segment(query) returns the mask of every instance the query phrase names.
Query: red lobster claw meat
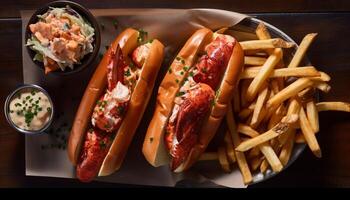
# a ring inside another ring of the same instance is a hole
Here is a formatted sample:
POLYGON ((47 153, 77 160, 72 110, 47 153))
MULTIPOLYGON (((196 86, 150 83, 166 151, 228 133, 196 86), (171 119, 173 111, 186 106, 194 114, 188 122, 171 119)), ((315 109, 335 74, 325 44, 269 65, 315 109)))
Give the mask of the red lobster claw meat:
POLYGON ((186 159, 191 149, 197 142, 198 134, 200 130, 201 123, 207 114, 210 109, 211 103, 214 99, 215 95, 214 91, 207 84, 199 83, 188 93, 188 97, 183 101, 179 108, 177 117, 174 121, 169 123, 167 127, 168 137, 166 138, 168 147, 173 158, 171 164, 171 169, 174 170, 180 166, 182 162, 186 159))

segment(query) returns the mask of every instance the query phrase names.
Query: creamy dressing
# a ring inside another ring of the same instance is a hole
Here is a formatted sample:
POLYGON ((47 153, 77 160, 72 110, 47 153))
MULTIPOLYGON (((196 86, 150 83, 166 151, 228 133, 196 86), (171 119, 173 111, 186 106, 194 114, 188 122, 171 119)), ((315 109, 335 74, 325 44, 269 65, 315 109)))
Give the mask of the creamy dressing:
POLYGON ((9 116, 11 121, 18 127, 24 130, 36 131, 41 129, 49 122, 51 115, 52 110, 52 106, 47 96, 42 92, 34 89, 20 92, 14 96, 9 105, 9 116))

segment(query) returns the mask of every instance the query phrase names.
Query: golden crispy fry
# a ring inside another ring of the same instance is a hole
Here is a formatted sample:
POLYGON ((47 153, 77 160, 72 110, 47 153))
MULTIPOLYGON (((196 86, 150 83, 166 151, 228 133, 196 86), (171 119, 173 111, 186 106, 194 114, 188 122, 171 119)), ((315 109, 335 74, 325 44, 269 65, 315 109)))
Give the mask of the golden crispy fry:
POLYGON ((229 162, 232 163, 236 162, 236 160, 233 144, 232 139, 229 132, 226 132, 224 139, 226 150, 226 152, 229 162))
MULTIPOLYGON (((286 68, 276 69, 272 70, 272 71, 268 78, 285 77, 317 77, 321 78, 320 73, 312 66, 304 66, 306 67, 290 68, 286 68)), ((246 79, 255 78, 261 69, 260 67, 253 67, 249 68, 245 68, 245 70, 241 73, 240 78, 241 79, 246 79)))
POLYGON ((331 79, 331 77, 327 74, 325 72, 321 72, 321 71, 319 72, 320 76, 316 77, 310 77, 310 80, 314 81, 325 82, 329 82, 331 79))
POLYGON ((238 127, 237 131, 240 133, 244 133, 243 134, 248 136, 251 137, 255 137, 259 136, 259 133, 254 130, 254 129, 247 125, 240 123, 239 125, 238 123, 238 127))
POLYGON ((263 57, 251 56, 245 56, 244 59, 244 64, 247 65, 263 65, 266 61, 267 59, 263 57))
POLYGON ((314 87, 315 87, 320 90, 326 93, 328 93, 330 91, 331 87, 331 86, 324 82, 314 82, 314 87))
POLYGON ((259 93, 254 109, 252 119, 250 124, 256 124, 258 122, 258 118, 265 103, 269 94, 269 90, 267 86, 259 93))
POLYGON ((320 102, 316 104, 316 105, 318 112, 325 111, 339 111, 350 112, 350 103, 344 102, 320 102))
POLYGON ((252 81, 247 90, 246 95, 247 100, 250 102, 254 99, 261 88, 263 87, 264 83, 268 77, 269 77, 275 66, 279 61, 282 57, 282 51, 277 49, 278 50, 275 50, 273 54, 271 54, 267 60, 261 68, 261 69, 259 72, 252 81))
POLYGON ((319 132, 319 122, 318 113, 315 102, 313 101, 311 101, 306 104, 306 111, 307 117, 313 130, 315 133, 319 132))
POLYGON ((264 159, 260 166, 260 172, 264 174, 264 172, 265 174, 267 170, 269 165, 266 159, 264 159))
POLYGON ((298 67, 306 52, 310 45, 314 39, 316 37, 317 33, 309 33, 311 34, 307 34, 303 39, 294 55, 294 56, 291 61, 289 65, 288 64, 288 68, 291 68, 298 67))
POLYGON ((289 160, 293 149, 294 143, 295 133, 295 129, 292 129, 291 132, 291 134, 289 134, 287 141, 283 146, 279 155, 279 158, 283 166, 286 166, 289 160))
POLYGON ((298 94, 303 89, 312 85, 312 81, 311 81, 307 78, 300 78, 282 90, 273 97, 272 98, 268 100, 267 105, 269 108, 280 105, 281 103, 289 98, 294 96, 298 94))
POLYGON ((280 122, 283 117, 284 115, 285 117, 285 112, 286 112, 284 107, 282 103, 272 115, 270 119, 269 118, 268 127, 266 128, 270 129, 274 127, 274 126, 280 122))
POLYGON ((252 40, 240 42, 241 46, 244 51, 249 50, 267 49, 280 48, 290 48, 294 46, 294 44, 290 42, 284 41, 283 39, 277 38, 273 38, 275 39, 257 40, 252 40))
POLYGON ((257 128, 264 119, 266 119, 267 113, 268 115, 268 109, 267 111, 266 107, 262 107, 260 113, 256 122, 255 123, 251 123, 251 120, 249 121, 250 123, 248 124, 251 124, 252 128, 257 128))
POLYGON ((259 144, 260 149, 263 154, 274 172, 280 172, 283 168, 282 164, 271 146, 266 142, 260 145, 259 144))
POLYGON ((314 154, 315 156, 320 158, 322 156, 321 154, 321 150, 318 143, 313 130, 305 113, 304 109, 301 108, 300 110, 299 119, 301 129, 307 143, 309 147, 314 154))
POLYGON ((246 119, 254 110, 255 104, 255 102, 253 102, 249 107, 244 109, 239 112, 238 117, 242 120, 246 119))
POLYGON ((219 147, 218 150, 218 156, 220 164, 222 168, 225 172, 229 172, 231 171, 229 162, 226 154, 225 149, 224 147, 219 147))
POLYGON ((288 117, 284 117, 281 122, 276 125, 276 126, 264 133, 259 135, 259 136, 253 138, 241 143, 236 149, 237 151, 241 151, 243 152, 248 150, 252 148, 270 140, 284 133, 289 129, 290 129, 292 124, 296 122, 298 118, 296 115, 295 115, 288 117))
MULTIPOLYGON (((295 115, 299 115, 300 109, 301 107, 299 103, 296 99, 291 99, 289 104, 287 112, 287 116, 295 115)), ((281 145, 283 145, 285 144, 293 129, 289 130, 291 131, 287 131, 287 133, 282 135, 278 137, 278 140, 281 145)), ((296 128, 295 126, 294 128, 296 128)))
POLYGON ((315 89, 313 87, 310 87, 306 88, 300 92, 298 94, 299 99, 302 103, 304 102, 308 102, 313 100, 315 96, 315 89))
MULTIPOLYGON (((251 181, 252 183, 252 175, 248 165, 247 161, 243 152, 239 152, 235 151, 236 159, 237 162, 241 172, 244 184, 249 184, 251 181)), ((234 146, 235 148, 241 143, 239 135, 237 131, 237 128, 235 123, 234 118, 232 111, 232 106, 230 102, 228 105, 228 111, 226 115, 226 119, 234 146)))
POLYGON ((257 36, 260 40, 264 40, 272 38, 271 37, 271 36, 268 31, 265 25, 263 24, 265 23, 259 23, 259 25, 257 27, 255 32, 257 36))
POLYGON ((264 51, 266 50, 258 49, 256 50, 248 50, 244 51, 244 55, 247 56, 257 56, 262 57, 266 57, 269 55, 264 51))

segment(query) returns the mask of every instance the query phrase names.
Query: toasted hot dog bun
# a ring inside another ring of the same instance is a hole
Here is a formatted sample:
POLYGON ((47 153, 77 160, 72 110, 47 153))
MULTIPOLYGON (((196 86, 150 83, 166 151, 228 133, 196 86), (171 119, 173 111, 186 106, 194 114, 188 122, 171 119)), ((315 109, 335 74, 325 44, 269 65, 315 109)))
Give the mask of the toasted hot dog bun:
MULTIPOLYGON (((168 164, 170 160, 170 156, 168 150, 166 149, 164 139, 165 129, 172 111, 174 104, 174 99, 181 86, 180 84, 188 75, 188 71, 182 75, 179 73, 183 68, 183 64, 179 64, 179 62, 175 60, 170 67, 172 73, 167 73, 162 82, 158 91, 157 101, 154 115, 151 121, 146 134, 142 150, 145 157, 148 162, 155 167, 168 164)), ((237 83, 244 64, 244 56, 243 51, 238 41, 236 42, 225 72, 222 78, 221 83, 216 93, 216 103, 211 109, 208 118, 203 123, 199 136, 198 142, 192 149, 187 159, 175 172, 180 172, 189 168, 199 157, 204 151, 215 134, 221 122, 227 111, 228 103, 231 99, 233 95, 234 89, 237 83)), ((198 53, 204 51, 205 46, 213 40, 213 32, 206 27, 195 32, 188 40, 177 56, 180 57, 185 61, 185 65, 193 67, 199 56, 198 53)))
MULTIPOLYGON (((150 53, 147 58, 143 67, 139 78, 133 91, 129 104, 128 110, 117 132, 112 144, 102 165, 99 172, 99 176, 108 175, 112 173, 119 168, 123 160, 134 135, 136 129, 143 115, 143 113, 148 102, 150 94, 153 89, 154 83, 161 65, 163 58, 163 53, 164 47, 157 39, 152 41, 150 53)), ((91 122, 91 116, 95 105, 97 101, 104 92, 107 86, 107 74, 108 56, 112 51, 116 51, 118 43, 125 57, 126 57, 139 45, 138 42, 139 32, 133 29, 129 28, 124 31, 114 40, 95 71, 85 91, 74 120, 68 143, 68 156, 73 165, 77 165, 80 154, 88 127, 91 122)))

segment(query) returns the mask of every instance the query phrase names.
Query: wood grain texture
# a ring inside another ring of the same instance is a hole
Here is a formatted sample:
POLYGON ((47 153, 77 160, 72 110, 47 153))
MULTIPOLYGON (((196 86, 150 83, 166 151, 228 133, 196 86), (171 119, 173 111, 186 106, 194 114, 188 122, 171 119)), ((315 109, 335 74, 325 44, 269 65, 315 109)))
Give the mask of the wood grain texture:
MULTIPOLYGON (((350 11, 350 2, 346 0, 330 0, 326 1, 312 0, 291 0, 287 1, 273 0, 252 0, 248 1, 236 0, 191 0, 192 1, 184 0, 165 1, 163 0, 135 0, 131 1, 121 0, 100 0, 96 1, 88 0, 76 0, 76 2, 80 3, 88 8, 195 8, 193 7, 202 8, 212 8, 229 10, 239 12, 247 13, 270 12, 278 12, 282 13, 291 12, 322 12, 345 11, 350 11)), ((19 10, 34 9, 40 7, 51 0, 4 0, 1 5, 7 5, 0 7, 0 17, 20 17, 19 10)))
MULTIPOLYGON (((193 1, 189 4, 184 1, 173 2, 153 0, 142 3, 144 1, 109 1, 105 0, 91 1, 78 1, 91 8, 120 7, 169 7, 178 8, 201 7, 221 8, 248 13, 255 12, 284 12, 282 13, 275 13, 253 14, 281 29, 299 43, 305 34, 313 32, 319 33, 307 54, 313 65, 332 76, 330 83, 332 87, 330 93, 320 97, 322 101, 350 101, 349 89, 350 81, 350 67, 348 63, 348 55, 350 51, 350 30, 348 26, 350 19, 350 12, 331 13, 327 11, 350 11, 350 5, 344 1, 307 1, 292 1, 288 4, 284 2, 268 0, 263 3, 253 3, 249 1, 226 1, 222 0, 210 2, 206 1, 193 1), (285 13, 286 12, 305 12, 307 11, 324 11, 328 13, 285 13)), ((327 186, 350 187, 350 158, 346 155, 350 150, 348 129, 350 131, 350 117, 349 113, 331 112, 322 112, 320 116, 320 132, 317 136, 323 153, 323 158, 318 159, 307 149, 295 163, 278 175, 264 182, 250 187, 327 186)), ((0 155, 0 187, 10 187, 19 186, 34 187, 38 186, 45 187, 58 187, 63 186, 82 187, 100 187, 111 186, 122 187, 126 185, 93 182, 89 184, 81 184, 76 180, 71 180, 54 178, 26 177, 24 173, 24 137, 9 127, 4 117, 3 110, 0 108, 0 144, 2 151, 0 155)), ((19 17, 19 9, 33 9, 46 2, 42 0, 36 1, 21 1, 7 1, 6 6, 0 8, 0 103, 2 107, 6 97, 16 86, 22 82, 21 35, 21 22, 19 18, 9 19, 3 19, 10 17, 19 17)), ((179 184, 180 188, 188 186, 179 184)))

